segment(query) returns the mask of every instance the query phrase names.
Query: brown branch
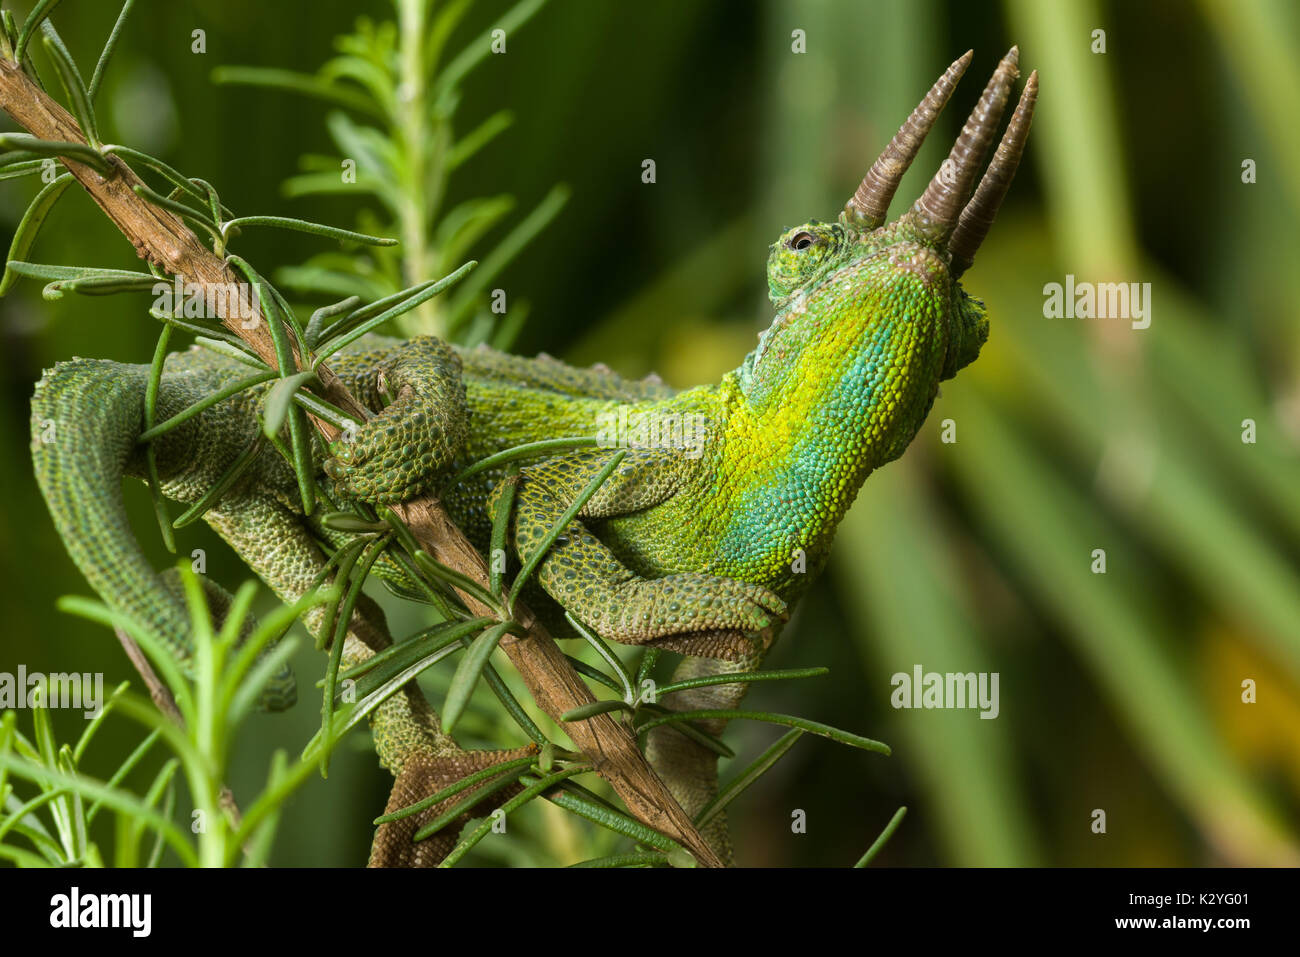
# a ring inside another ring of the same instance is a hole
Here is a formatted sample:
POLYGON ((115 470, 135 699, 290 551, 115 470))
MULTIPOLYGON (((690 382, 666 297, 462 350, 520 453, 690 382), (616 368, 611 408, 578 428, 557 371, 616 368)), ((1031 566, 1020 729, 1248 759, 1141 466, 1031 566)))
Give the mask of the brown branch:
MULTIPOLYGON (((143 182, 119 156, 105 156, 113 169, 106 175, 64 156, 61 161, 145 259, 206 289, 242 281, 226 262, 204 246, 177 215, 148 203, 132 189, 143 182)), ((562 724, 571 739, 640 821, 682 843, 705 867, 723 865, 643 756, 630 729, 606 713, 581 721, 562 724)), ((507 636, 501 643, 540 708, 559 723, 561 713, 595 700, 549 634, 527 609, 516 603, 516 617, 527 630, 526 637, 507 636)), ((47 141, 87 142, 76 120, 59 104, 44 93, 13 61, 0 58, 0 107, 27 131, 47 141)), ((487 585, 487 565, 433 497, 422 497, 396 508, 422 546, 441 562, 487 585)), ((254 302, 249 304, 256 321, 222 314, 223 325, 247 343, 271 368, 278 368, 273 339, 254 302)), ((361 422, 369 415, 323 363, 318 368, 321 396, 361 422)), ((338 437, 340 431, 328 422, 312 417, 316 427, 329 441, 338 437)), ((469 596, 461 595, 475 613, 491 613, 469 596)), ((295 342, 294 361, 302 361, 295 342)))
MULTIPOLYGON (((114 631, 132 664, 149 690, 151 699, 159 710, 181 729, 185 729, 185 722, 170 689, 157 675, 143 650, 122 628, 114 626, 114 631)), ((242 819, 242 815, 231 789, 223 783, 219 793, 219 805, 225 814, 232 830, 238 830, 242 819)), ((251 854, 251 841, 242 846, 246 854, 251 854)))

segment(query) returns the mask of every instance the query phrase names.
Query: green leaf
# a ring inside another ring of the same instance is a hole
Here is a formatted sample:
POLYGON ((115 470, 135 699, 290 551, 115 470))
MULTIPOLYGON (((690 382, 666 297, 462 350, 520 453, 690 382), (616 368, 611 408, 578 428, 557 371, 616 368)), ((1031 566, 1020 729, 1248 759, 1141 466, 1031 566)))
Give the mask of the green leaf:
POLYGON ((357 196, 363 194, 372 194, 395 214, 401 203, 389 183, 376 177, 357 171, 354 182, 345 182, 338 170, 334 171, 305 173, 290 177, 281 184, 281 192, 285 197, 291 199, 309 196, 334 195, 357 196))
POLYGON ((69 173, 63 173, 40 190, 29 206, 15 230, 9 251, 3 277, 0 281, 0 296, 6 295, 21 273, 14 269, 14 262, 23 260, 30 251, 42 225, 57 201, 71 184, 73 176, 69 173))
MULTIPOLYGON (((735 752, 718 737, 686 722, 668 724, 671 729, 721 757, 729 759, 735 757, 735 752)), ((637 708, 637 717, 643 714, 660 715, 669 715, 674 713, 670 708, 642 701, 637 708)))
MULTIPOLYGON (((570 777, 589 772, 590 768, 578 766, 562 770, 531 783, 520 793, 503 804, 500 810, 507 815, 570 777)), ((492 818, 488 818, 456 846, 438 866, 445 868, 450 868, 460 861, 464 856, 470 850, 490 832, 494 822, 492 818)))
POLYGON ((625 701, 617 699, 609 700, 594 701, 566 711, 559 717, 562 722, 574 722, 588 719, 594 716, 615 711, 633 711, 632 706, 625 701))
POLYGON ((253 464, 262 447, 263 438, 259 433, 203 495, 172 522, 173 528, 182 528, 198 520, 225 495, 253 464))
POLYGON ((541 440, 513 447, 486 457, 463 470, 446 483, 444 492, 480 473, 510 463, 556 451, 564 451, 581 448, 597 447, 598 439, 593 436, 580 436, 541 440))
MULTIPOLYGON (((108 144, 101 147, 102 153, 119 155, 125 160, 131 163, 148 167, 160 174, 175 187, 189 193, 194 199, 207 200, 208 193, 162 160, 149 154, 119 144, 108 144)), ((229 211, 222 207, 223 212, 229 215, 229 211)))
MULTIPOLYGON (((155 514, 165 546, 170 553, 176 553, 174 536, 166 505, 161 495, 161 482, 157 471, 155 448, 151 442, 145 448, 147 483, 155 514)), ((151 364, 143 409, 143 425, 146 431, 152 427, 156 408, 157 396, 172 330, 171 326, 164 326, 159 336, 151 364)))
POLYGON ((681 690, 708 686, 755 682, 770 680, 784 680, 823 676, 829 674, 829 669, 824 667, 805 669, 762 671, 757 672, 709 675, 670 683, 656 689, 656 695, 660 697, 681 690))
POLYGON ((514 783, 528 772, 533 758, 528 758, 523 766, 510 769, 493 777, 491 781, 468 795, 419 828, 413 837, 414 841, 424 840, 451 824, 463 815, 469 812, 484 800, 514 783))
POLYGON ((355 161, 358 173, 363 173, 381 183, 383 192, 390 194, 394 209, 400 208, 401 196, 390 184, 400 182, 401 168, 393 166, 396 158, 393 154, 396 147, 381 131, 355 123, 349 116, 340 112, 332 112, 327 118, 326 123, 329 131, 345 157, 355 161))
MULTIPOLYGON (((266 816, 265 821, 251 837, 251 847, 245 845, 246 853, 242 866, 253 868, 263 868, 269 866, 269 858, 281 815, 282 806, 278 806, 266 816)), ((288 770, 288 760, 285 750, 276 750, 272 756, 272 764, 267 781, 267 790, 272 790, 282 785, 289 779, 288 770)))
POLYGON ((652 646, 647 647, 644 651, 635 676, 635 687, 639 689, 647 678, 651 675, 662 653, 662 649, 652 646))
POLYGON ((92 146, 98 147, 99 143, 96 120, 88 91, 74 61, 52 23, 47 21, 42 24, 44 46, 56 69, 82 131, 92 146))
POLYGON ((637 732, 642 733, 659 726, 676 722, 714 719, 729 720, 748 719, 796 728, 863 750, 890 756, 891 749, 884 743, 799 717, 765 712, 718 709, 703 709, 679 712, 654 718, 637 726, 637 732))
POLYGON ((295 392, 309 382, 319 380, 315 371, 308 370, 290 375, 279 379, 269 391, 265 400, 263 412, 263 432, 269 437, 277 435, 283 427, 292 405, 292 399, 295 392))
POLYGON ((116 277, 106 277, 59 280, 47 284, 42 291, 42 298, 51 301, 61 299, 66 291, 85 295, 96 296, 109 295, 127 292, 138 292, 151 291, 162 282, 166 286, 164 281, 152 276, 141 275, 137 278, 131 279, 116 277))
MULTIPOLYGON (((287 266, 277 269, 276 274, 281 284, 287 288, 294 289, 312 296, 324 295, 341 297, 354 296, 360 297, 363 301, 386 295, 390 287, 382 281, 345 272, 341 270, 311 265, 299 266, 287 266)), ((322 257, 313 257, 313 262, 322 257)))
POLYGON ((451 0, 442 5, 435 15, 433 23, 427 32, 427 39, 424 45, 424 75, 432 75, 448 39, 453 30, 462 20, 469 6, 469 0, 451 0))
POLYGON ((114 700, 126 691, 129 686, 129 682, 123 680, 110 694, 107 700, 100 709, 99 713, 93 717, 81 734, 73 750, 73 764, 79 764, 89 744, 112 710, 114 700))
MULTIPOLYGON (((43 157, 66 158, 79 162, 92 168, 101 173, 111 172, 111 166, 97 150, 88 144, 70 141, 47 141, 25 133, 0 133, 0 147, 43 157)), ((5 158, 10 162, 29 162, 30 156, 14 153, 5 158)))
POLYGON ((892 836, 900 825, 908 810, 907 806, 902 806, 896 812, 876 840, 855 864, 854 868, 865 868, 884 846, 892 836))
POLYGON ((441 219, 433 235, 432 244, 439 253, 441 263, 449 263, 461 260, 475 242, 500 221, 516 205, 512 196, 498 196, 489 198, 477 198, 464 201, 447 212, 441 219))
POLYGON ((121 32, 133 6, 135 0, 125 0, 95 67, 89 88, 89 98, 93 101, 102 82, 107 66, 111 59, 121 32))
POLYGON ((366 534, 381 533, 389 529, 388 523, 381 521, 371 521, 349 512, 330 512, 321 516, 320 523, 326 528, 335 531, 353 534, 366 534))
MULTIPOLYGON (((175 693, 176 703, 187 725, 192 725, 197 717, 190 696, 180 693, 190 685, 180 668, 180 664, 165 645, 133 618, 115 611, 100 603, 80 596, 63 596, 56 601, 56 607, 63 612, 73 614, 112 628, 119 628, 140 646, 164 682, 175 693)), ((124 700, 118 707, 127 708, 124 700)))
POLYGON ((18 162, 3 163, 0 172, 0 181, 28 176, 40 172, 47 160, 40 158, 36 158, 18 162))
POLYGON ((487 607, 496 610, 500 607, 498 601, 477 582, 464 574, 443 564, 421 549, 415 552, 413 556, 419 568, 434 578, 449 585, 453 588, 470 595, 487 607))
POLYGON ((89 798, 95 798, 105 805, 146 823, 164 836, 186 866, 197 867, 199 862, 194 850, 180 830, 169 820, 131 795, 115 789, 109 789, 102 783, 81 775, 70 774, 39 766, 23 759, 0 753, 0 766, 6 766, 11 773, 47 787, 55 787, 89 798))
POLYGON ((25 56, 27 46, 34 32, 62 0, 40 0, 24 22, 15 47, 15 61, 21 63, 25 56))
POLYGON ((268 370, 230 384, 204 397, 170 418, 143 431, 138 438, 138 442, 147 442, 168 431, 199 414, 205 410, 241 392, 278 378, 274 371, 268 370))
POLYGON ((452 646, 463 647, 463 640, 481 631, 496 620, 486 617, 481 617, 465 621, 447 621, 431 627, 404 641, 399 642, 363 661, 357 663, 340 673, 340 679, 368 677, 372 687, 385 681, 398 671, 405 671, 411 664, 425 659, 452 646))
POLYGON ((317 355, 317 363, 337 352, 372 330, 397 317, 417 307, 456 283, 477 266, 477 261, 470 261, 452 273, 435 282, 426 285, 422 290, 374 317, 354 327, 347 332, 332 338, 322 345, 317 355))
MULTIPOLYGON (((156 729, 149 733, 123 762, 118 767, 106 783, 106 787, 112 789, 117 787, 120 783, 144 757, 161 736, 161 731, 156 729)), ((96 800, 86 812, 87 825, 92 824, 103 802, 96 800)))
POLYGON ((343 85, 327 83, 312 75, 274 68, 234 66, 220 66, 212 71, 212 81, 219 84, 238 85, 250 85, 293 92, 320 99, 379 118, 384 118, 384 111, 370 97, 359 91, 343 85))
POLYGON ((252 284, 257 297, 260 310, 266 322, 275 347, 278 371, 281 376, 288 377, 299 371, 295 365, 293 353, 284 325, 280 318, 277 298, 271 291, 270 284, 245 260, 237 255, 230 255, 227 260, 229 264, 238 270, 252 284))
POLYGON ((483 266, 458 292, 448 309, 448 327, 454 329, 464 322, 474 311, 478 297, 499 274, 559 213, 567 202, 570 193, 567 186, 556 185, 533 211, 508 234, 483 261, 483 266))
POLYGON ((126 270, 86 267, 72 267, 21 261, 10 261, 7 266, 19 275, 30 278, 54 280, 70 280, 90 278, 114 278, 124 280, 151 279, 155 282, 163 281, 147 273, 126 270))
POLYGON ((393 246, 398 244, 398 240, 392 238, 376 236, 303 220, 274 216, 248 216, 230 220, 223 224, 221 232, 223 237, 230 236, 230 229, 248 226, 270 226, 319 235, 331 238, 376 246, 393 246))
POLYGON ((169 211, 201 227, 219 243, 224 243, 225 237, 217 225, 210 221, 206 212, 197 210, 185 204, 160 194, 143 184, 137 184, 132 187, 135 193, 152 204, 169 211))
POLYGON ((611 668, 621 681, 624 701, 630 708, 636 700, 636 693, 634 689, 632 676, 622 661, 599 635, 590 630, 566 610, 565 618, 584 640, 593 647, 600 656, 611 668))
POLYGON ((327 61, 318 71, 318 75, 322 81, 333 83, 341 78, 348 78, 369 92, 387 116, 392 117, 397 113, 397 92, 394 88, 392 76, 384 67, 379 64, 355 55, 345 54, 327 61))
POLYGON ((492 34, 495 29, 503 29, 508 36, 525 23, 541 8, 546 0, 522 0, 494 22, 493 26, 486 30, 465 47, 440 73, 434 85, 432 99, 437 100, 456 88, 464 77, 490 53, 493 40, 492 34))
MULTIPOLYGON (((227 729, 233 737, 239 725, 256 704, 266 686, 292 659, 300 644, 296 637, 280 638, 277 644, 251 668, 247 669, 242 681, 231 683, 236 692, 231 697, 226 717, 227 729)), ((287 629, 293 622, 285 622, 283 631, 287 629)), ((261 647, 257 642, 252 647, 261 647)))
POLYGON ((569 664, 579 673, 615 691, 623 691, 618 680, 605 674, 598 669, 570 655, 566 655, 569 664))
POLYGON ((349 312, 361 304, 363 300, 358 296, 351 296, 341 301, 318 309, 311 314, 304 336, 307 348, 314 349, 319 338, 326 320, 349 312))
POLYGON ((704 806, 698 813, 695 820, 696 825, 701 828, 719 814, 747 788, 777 763, 805 733, 803 729, 795 729, 786 733, 749 765, 718 791, 717 795, 704 806))
POLYGON ((638 842, 678 856, 678 861, 683 861, 682 854, 693 863, 674 866, 693 866, 694 858, 679 843, 629 816, 595 804, 572 793, 563 791, 548 798, 552 803, 618 834, 629 837, 638 842))
POLYGON ((472 131, 460 138, 448 153, 445 162, 446 171, 451 172, 475 155, 480 150, 512 125, 514 117, 510 110, 500 110, 490 116, 472 131))
POLYGON ((513 622, 501 622, 487 629, 474 640, 460 662, 448 689, 443 714, 443 728, 449 735, 459 720, 480 677, 491 655, 504 635, 513 626, 513 622))
MULTIPOLYGON (((323 724, 320 733, 320 741, 327 742, 334 739, 335 703, 337 679, 348 628, 358 599, 371 568, 390 540, 391 536, 383 536, 367 546, 357 564, 357 571, 348 582, 346 591, 334 620, 329 662, 325 676, 322 707, 323 724)), ((327 777, 330 752, 327 748, 321 755, 321 776, 327 777)), ((339 582, 347 580, 350 569, 340 569, 339 582)), ((327 634, 322 627, 322 635, 327 634)))

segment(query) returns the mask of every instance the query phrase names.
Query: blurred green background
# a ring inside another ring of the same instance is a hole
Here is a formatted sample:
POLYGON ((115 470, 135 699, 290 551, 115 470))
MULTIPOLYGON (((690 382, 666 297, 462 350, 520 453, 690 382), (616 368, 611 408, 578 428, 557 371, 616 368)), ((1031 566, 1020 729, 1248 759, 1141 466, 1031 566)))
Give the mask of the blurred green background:
MULTIPOLYGON (((566 208, 498 277, 529 318, 513 347, 689 386, 736 367, 770 317, 764 279, 766 248, 786 226, 837 213, 880 148, 946 64, 970 47, 977 59, 894 203, 896 214, 923 189, 1000 55, 1015 41, 1043 85, 1028 153, 1009 199, 964 285, 989 305, 993 332, 980 360, 949 384, 905 457, 872 477, 840 531, 832 567, 804 601, 768 666, 831 666, 830 677, 755 688, 747 702, 848 728, 892 744, 888 760, 807 737, 732 810, 739 865, 851 864, 902 803, 912 810, 879 861, 897 865, 1109 865, 1296 864, 1300 857, 1300 339, 1293 275, 1300 251, 1300 10, 1292 3, 895 2, 550 2, 466 79, 453 126, 461 133, 505 107, 515 124, 452 176, 446 201, 509 192, 519 203, 483 242, 489 247, 561 182, 572 189, 566 208), (1002 713, 991 722, 970 711, 894 711, 889 676, 918 664, 931 671, 998 671, 1002 713), (1043 286, 1077 279, 1152 283, 1152 324, 1043 317, 1043 286), (790 833, 791 810, 807 811, 807 834, 790 833), (1256 682, 1258 702, 1242 703, 1242 680, 1256 682), (657 182, 641 182, 645 158, 656 160, 657 182), (1242 183, 1243 160, 1256 162, 1258 182, 1242 183), (940 441, 942 420, 956 423, 956 443, 940 441), (1106 834, 1093 833, 1093 809, 1106 811, 1106 834), (1244 419, 1255 420, 1257 442, 1242 443, 1244 419), (1096 548, 1106 550, 1106 574, 1092 573, 1096 548), (793 30, 806 32, 806 53, 792 52, 793 30)), ((213 84, 211 70, 228 63, 314 72, 359 15, 391 20, 388 2, 268 3, 258 0, 142 1, 122 40, 99 103, 106 139, 151 151, 216 185, 239 213, 276 213, 353 226, 367 204, 352 197, 288 198, 280 190, 304 153, 333 155, 325 104, 284 93, 213 84), (191 53, 192 30, 206 31, 207 53, 191 53)), ((30 474, 27 401, 43 367, 76 354, 147 363, 158 331, 143 297, 41 299, 39 283, 23 282, 0 303, 4 400, 0 468, 0 669, 105 671, 108 686, 133 675, 111 634, 53 610, 56 596, 89 591, 62 550, 30 474)), ((273 861, 286 865, 361 864, 389 783, 359 734, 354 748, 299 794, 282 825, 273 861)), ((84 196, 68 194, 30 256, 41 262, 138 267, 131 249, 84 196)), ((478 864, 572 862, 604 846, 581 824, 539 803, 508 836, 479 846, 478 864)), ((287 716, 256 716, 247 729, 232 787, 257 787, 275 746, 300 747, 317 720, 309 699, 287 716)), ((54 19, 86 73, 115 17, 117 4, 68 0, 54 19)), ((318 237, 250 231, 240 252, 266 273, 324 249, 318 237)), ((180 550, 208 549, 210 575, 232 587, 247 574, 206 526, 177 533, 180 550)), ((121 719, 105 731, 84 770, 106 776, 139 736, 121 719)), ((472 743, 517 745, 485 695, 464 725, 472 743)), ((449 41, 453 52, 492 26, 508 4, 476 1, 449 41)), ((36 187, 23 179, 0 184, 0 225, 11 231, 36 187)), ((159 565, 166 561, 142 487, 127 489, 140 536, 159 565)), ((731 727, 737 769, 778 735, 771 727, 731 727)), ((323 664, 308 651, 298 662, 299 682, 312 682, 323 664)), ((75 716, 57 715, 64 739, 78 733, 75 716)), ((397 633, 415 628, 413 613, 394 612, 397 633)), ((450 675, 429 676, 435 702, 450 675)))

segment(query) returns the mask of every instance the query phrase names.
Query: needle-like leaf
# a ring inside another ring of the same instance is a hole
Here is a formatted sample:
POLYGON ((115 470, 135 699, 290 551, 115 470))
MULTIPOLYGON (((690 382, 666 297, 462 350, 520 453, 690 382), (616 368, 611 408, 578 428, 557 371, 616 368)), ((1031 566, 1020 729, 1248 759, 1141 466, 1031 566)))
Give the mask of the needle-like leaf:
POLYGON ((14 269, 14 261, 22 261, 30 251, 41 227, 55 204, 72 182, 72 174, 63 173, 40 190, 29 206, 15 230, 9 251, 3 277, 0 281, 0 296, 4 296, 22 274, 14 269))
POLYGON ((507 631, 516 626, 511 622, 501 622, 486 629, 474 640, 460 662, 450 684, 443 711, 443 728, 450 734, 463 713, 471 695, 491 655, 507 631))

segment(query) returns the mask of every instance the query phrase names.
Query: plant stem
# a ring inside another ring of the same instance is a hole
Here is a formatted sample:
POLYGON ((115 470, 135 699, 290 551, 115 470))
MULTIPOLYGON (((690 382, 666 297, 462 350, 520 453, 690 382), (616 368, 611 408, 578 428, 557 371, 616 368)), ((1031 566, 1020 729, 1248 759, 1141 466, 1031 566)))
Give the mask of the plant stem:
MULTIPOLYGON (((398 186, 404 196, 399 208, 399 232, 401 236, 403 287, 423 281, 433 274, 426 226, 432 213, 427 207, 425 188, 428 181, 428 83, 424 64, 427 4, 422 2, 399 3, 399 51, 400 69, 395 121, 406 161, 405 180, 398 186)), ((437 318, 437 306, 431 300, 397 321, 405 335, 430 334, 441 335, 445 332, 437 318)))

